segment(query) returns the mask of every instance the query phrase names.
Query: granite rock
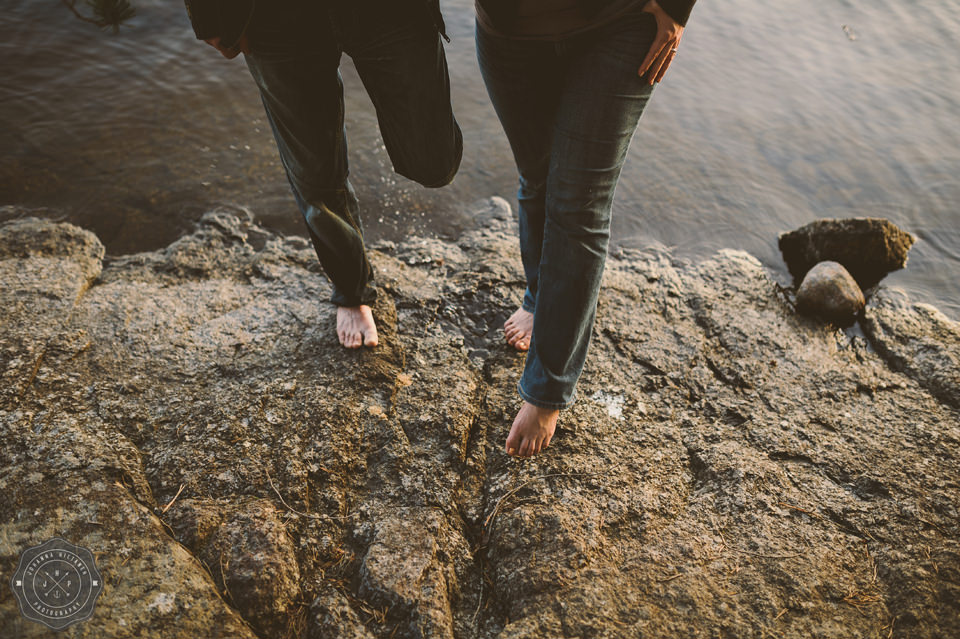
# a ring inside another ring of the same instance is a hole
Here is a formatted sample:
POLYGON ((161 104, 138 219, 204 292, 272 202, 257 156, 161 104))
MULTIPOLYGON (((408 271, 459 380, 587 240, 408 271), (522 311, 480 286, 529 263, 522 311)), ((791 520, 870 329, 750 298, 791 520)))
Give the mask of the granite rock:
POLYGON ((960 410, 960 326, 935 308, 927 304, 914 304, 900 291, 883 289, 871 299, 862 323, 865 332, 874 347, 893 370, 900 371, 914 379, 941 401, 960 410))
MULTIPOLYGON (((0 266, 0 491, 0 571, 8 581, 23 550, 56 535, 93 550, 107 586, 92 618, 57 634, 64 637, 454 637, 891 637, 931 639, 960 635, 960 411, 957 400, 958 326, 940 314, 881 289, 865 311, 864 338, 799 317, 756 258, 728 250, 696 264, 659 250, 629 251, 608 261, 590 354, 576 405, 562 414, 557 434, 545 454, 524 462, 507 457, 502 446, 519 403, 515 386, 524 358, 504 344, 501 325, 521 300, 523 281, 509 206, 493 199, 477 206, 478 225, 455 243, 415 238, 372 252, 383 293, 375 308, 382 344, 373 350, 347 351, 337 344, 329 288, 306 241, 271 235, 245 219, 219 213, 205 216, 194 232, 163 250, 101 261, 96 237, 70 226, 26 219, 0 227, 0 266)), ((0 625, 4 637, 48 637, 45 628, 22 619, 8 587, 0 590, 0 625)))
POLYGON ((244 615, 259 635, 280 636, 297 635, 306 612, 298 603, 301 578, 292 542, 287 532, 283 519, 286 512, 278 512, 270 501, 262 498, 249 498, 222 502, 201 498, 188 498, 171 504, 164 517, 174 531, 174 536, 190 550, 209 570, 219 590, 233 606, 244 611, 244 615))

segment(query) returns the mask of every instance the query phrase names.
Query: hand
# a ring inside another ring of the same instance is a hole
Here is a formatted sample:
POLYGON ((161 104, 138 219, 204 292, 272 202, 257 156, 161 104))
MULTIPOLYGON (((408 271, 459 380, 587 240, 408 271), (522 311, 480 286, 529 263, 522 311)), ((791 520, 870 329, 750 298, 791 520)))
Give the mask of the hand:
POLYGON ((655 0, 651 0, 642 11, 654 14, 657 25, 657 32, 652 45, 638 71, 640 77, 646 76, 648 83, 660 82, 675 56, 684 28, 666 13, 655 0))
POLYGON ((242 52, 246 54, 249 53, 249 47, 246 34, 243 34, 239 40, 235 48, 230 48, 222 45, 220 37, 205 39, 205 42, 215 48, 227 59, 233 59, 242 52))

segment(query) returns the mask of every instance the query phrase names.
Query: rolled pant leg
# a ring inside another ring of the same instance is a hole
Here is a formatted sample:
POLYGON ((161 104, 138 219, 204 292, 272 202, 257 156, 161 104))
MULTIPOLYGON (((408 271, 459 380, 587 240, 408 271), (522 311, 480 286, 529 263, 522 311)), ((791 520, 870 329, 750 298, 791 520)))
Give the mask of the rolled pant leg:
POLYGON ((356 197, 347 179, 348 167, 343 115, 342 83, 338 69, 341 51, 327 10, 317 6, 305 7, 305 3, 278 0, 274 3, 265 3, 253 21, 249 34, 251 51, 246 57, 248 67, 259 89, 287 176, 323 269, 333 284, 333 303, 342 306, 353 306, 371 302, 377 295, 372 285, 373 271, 366 255, 356 197))

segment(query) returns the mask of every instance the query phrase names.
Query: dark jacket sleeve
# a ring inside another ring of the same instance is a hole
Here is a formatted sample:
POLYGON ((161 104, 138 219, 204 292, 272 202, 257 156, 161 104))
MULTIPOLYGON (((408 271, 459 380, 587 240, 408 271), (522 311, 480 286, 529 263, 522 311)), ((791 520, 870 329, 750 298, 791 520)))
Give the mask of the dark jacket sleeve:
POLYGON ((685 26, 696 0, 657 0, 658 3, 670 17, 680 24, 685 26))
POLYGON ((216 37, 220 37, 222 44, 227 47, 235 47, 247 27, 253 12, 255 0, 184 0, 187 11, 195 33, 196 37, 203 40, 216 37))

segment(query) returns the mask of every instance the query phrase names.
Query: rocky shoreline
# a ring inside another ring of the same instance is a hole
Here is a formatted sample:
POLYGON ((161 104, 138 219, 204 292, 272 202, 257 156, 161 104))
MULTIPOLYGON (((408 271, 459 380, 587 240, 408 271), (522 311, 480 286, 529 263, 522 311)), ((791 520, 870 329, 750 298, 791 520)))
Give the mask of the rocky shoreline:
MULTIPOLYGON (((0 492, 0 570, 8 584, 23 551, 56 535, 93 551, 106 585, 92 618, 61 631, 64 637, 456 638, 585 637, 960 637, 960 324, 882 287, 869 300, 858 330, 840 331, 794 313, 790 294, 772 281, 755 258, 729 250, 694 265, 658 251, 634 251, 609 259, 594 337, 577 404, 563 415, 551 448, 533 461, 511 460, 501 448, 518 403, 515 386, 524 359, 504 344, 499 327, 520 300, 523 283, 509 206, 496 198, 477 206, 481 225, 454 243, 422 239, 380 245, 373 258, 384 293, 376 307, 382 345, 373 351, 347 351, 336 344, 329 288, 305 239, 278 237, 234 215, 210 213, 192 234, 159 251, 107 259, 97 237, 72 225, 23 218, 0 226, 0 492)), ((0 636, 41 638, 51 631, 21 617, 9 587, 0 588, 0 636)))

